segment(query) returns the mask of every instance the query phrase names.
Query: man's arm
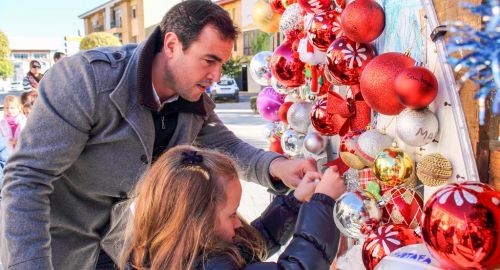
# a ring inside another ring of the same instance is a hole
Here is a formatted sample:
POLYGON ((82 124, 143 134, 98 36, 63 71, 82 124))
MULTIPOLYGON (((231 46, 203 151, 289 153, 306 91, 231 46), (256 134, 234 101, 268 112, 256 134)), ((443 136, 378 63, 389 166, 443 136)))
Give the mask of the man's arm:
POLYGON ((52 269, 49 227, 50 207, 49 197, 54 190, 53 183, 78 157, 85 145, 92 125, 92 120, 95 97, 91 93, 95 88, 90 66, 82 57, 73 57, 63 63, 53 66, 41 82, 39 89, 40 93, 28 120, 27 124, 20 137, 18 150, 13 153, 5 169, 5 176, 2 191, 2 212, 1 237, 5 238, 6 244, 3 249, 8 251, 9 262, 4 262, 4 268, 15 269, 52 269))

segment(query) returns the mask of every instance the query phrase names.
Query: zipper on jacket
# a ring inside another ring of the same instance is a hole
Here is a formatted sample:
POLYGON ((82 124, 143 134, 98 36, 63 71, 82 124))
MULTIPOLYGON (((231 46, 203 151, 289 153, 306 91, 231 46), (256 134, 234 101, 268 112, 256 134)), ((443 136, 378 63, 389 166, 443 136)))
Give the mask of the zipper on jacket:
POLYGON ((161 127, 163 130, 166 129, 165 120, 165 116, 162 116, 161 119, 161 127))

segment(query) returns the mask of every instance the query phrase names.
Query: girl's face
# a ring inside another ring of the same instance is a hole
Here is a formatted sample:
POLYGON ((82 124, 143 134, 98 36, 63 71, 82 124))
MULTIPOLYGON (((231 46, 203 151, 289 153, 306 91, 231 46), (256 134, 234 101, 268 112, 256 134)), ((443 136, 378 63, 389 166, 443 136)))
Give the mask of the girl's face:
POLYGON ((12 104, 10 104, 4 109, 6 110, 5 112, 7 116, 12 116, 10 117, 17 116, 20 112, 20 111, 19 107, 12 104))
POLYGON ((236 180, 229 181, 225 188, 226 196, 226 201, 222 205, 218 206, 218 211, 216 220, 215 231, 217 237, 223 241, 232 242, 235 235, 235 230, 242 226, 241 222, 237 212, 240 203, 242 192, 242 188, 239 179, 234 179, 236 180))

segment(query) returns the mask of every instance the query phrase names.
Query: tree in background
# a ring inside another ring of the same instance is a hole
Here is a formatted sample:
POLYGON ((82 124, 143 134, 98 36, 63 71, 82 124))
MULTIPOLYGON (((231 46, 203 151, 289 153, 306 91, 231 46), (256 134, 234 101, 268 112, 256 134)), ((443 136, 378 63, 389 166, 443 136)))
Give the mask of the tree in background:
POLYGON ((14 74, 14 68, 12 62, 8 59, 10 52, 9 44, 7 36, 1 31, 0 32, 0 78, 5 80, 14 74))
POLYGON ((242 70, 242 63, 247 62, 245 57, 243 56, 239 56, 234 58, 233 57, 225 63, 222 67, 222 71, 223 75, 225 75, 229 77, 235 78, 241 74, 242 70))
POLYGON ((258 31, 255 36, 253 40, 251 42, 252 54, 254 55, 262 51, 266 51, 271 50, 270 38, 270 34, 260 31, 258 31))
POLYGON ((95 32, 88 35, 81 40, 80 45, 80 49, 83 50, 87 50, 92 49, 97 47, 108 46, 119 46, 122 44, 121 43, 117 37, 109 33, 105 32, 95 32))

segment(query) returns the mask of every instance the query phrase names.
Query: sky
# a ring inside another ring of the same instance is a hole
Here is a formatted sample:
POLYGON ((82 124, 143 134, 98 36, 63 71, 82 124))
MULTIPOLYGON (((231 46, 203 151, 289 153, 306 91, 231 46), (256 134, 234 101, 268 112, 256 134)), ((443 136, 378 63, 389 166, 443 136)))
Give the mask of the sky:
POLYGON ((78 16, 110 0, 0 0, 0 31, 2 31, 9 37, 57 38, 62 38, 65 36, 77 36, 79 29, 82 36, 84 35, 84 31, 83 20, 78 18, 78 16))

